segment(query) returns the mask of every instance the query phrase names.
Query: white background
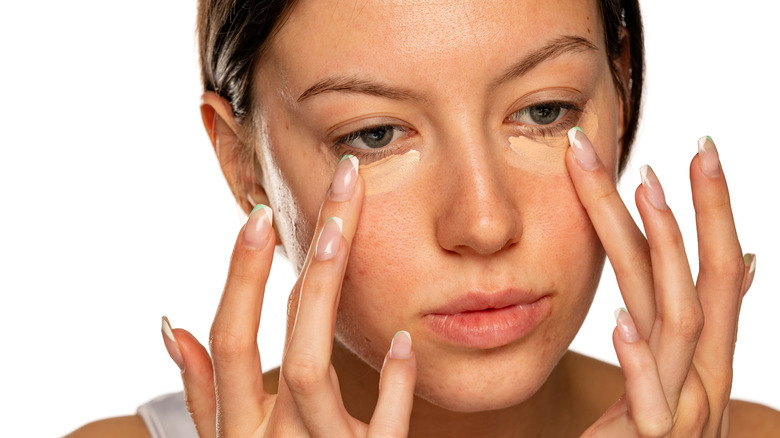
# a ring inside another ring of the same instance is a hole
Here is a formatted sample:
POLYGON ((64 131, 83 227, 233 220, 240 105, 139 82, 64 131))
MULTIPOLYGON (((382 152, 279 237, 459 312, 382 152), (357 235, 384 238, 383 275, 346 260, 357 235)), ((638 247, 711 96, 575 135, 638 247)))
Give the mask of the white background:
MULTIPOLYGON (((181 389, 178 371, 166 354, 159 332, 161 315, 205 340, 221 289, 235 235, 245 219, 234 204, 200 123, 198 108, 200 90, 194 36, 195 2, 150 2, 47 1, 5 2, 0 8, 1 104, 0 111, 0 350, 0 420, 5 436, 58 436, 96 418, 132 414, 137 406, 156 395, 181 389)), ((644 116, 634 154, 620 186, 625 200, 632 200, 641 164, 652 163, 683 228, 695 267, 695 231, 686 170, 700 135, 710 134, 718 145, 729 180, 743 249, 758 253, 758 272, 742 312, 732 395, 780 408, 778 333, 780 242, 777 231, 778 101, 776 18, 780 9, 774 2, 653 1, 644 1, 647 42, 647 83, 644 116)), ((601 291, 573 348, 614 362, 610 336, 614 325, 612 311, 622 303, 608 267, 601 291)), ((259 338, 265 365, 278 365, 285 298, 291 282, 289 268, 277 261, 259 338)))

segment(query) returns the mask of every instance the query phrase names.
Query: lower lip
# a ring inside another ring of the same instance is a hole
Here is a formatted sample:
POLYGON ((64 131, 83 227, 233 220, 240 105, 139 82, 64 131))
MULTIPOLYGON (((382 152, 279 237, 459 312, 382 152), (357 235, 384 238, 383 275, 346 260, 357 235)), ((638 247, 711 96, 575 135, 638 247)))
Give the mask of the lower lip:
POLYGON ((459 346, 481 349, 487 349, 500 347, 521 339, 534 329, 550 311, 550 299, 548 295, 532 303, 514 305, 498 309, 465 312, 454 314, 429 314, 425 316, 425 325, 432 331, 446 342, 459 346))

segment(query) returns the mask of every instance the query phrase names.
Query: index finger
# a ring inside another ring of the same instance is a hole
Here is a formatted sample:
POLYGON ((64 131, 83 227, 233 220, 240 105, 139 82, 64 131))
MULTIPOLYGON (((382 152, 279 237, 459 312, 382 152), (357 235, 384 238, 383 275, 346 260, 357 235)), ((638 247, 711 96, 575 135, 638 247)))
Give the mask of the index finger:
POLYGON ((619 195, 611 173, 607 171, 598 157, 590 141, 580 128, 573 128, 569 131, 570 147, 566 155, 566 164, 572 181, 581 203, 586 210, 596 232, 614 269, 618 284, 628 309, 633 316, 639 332, 644 339, 648 339, 655 319, 656 304, 653 289, 653 276, 647 241, 633 219, 619 195))
POLYGON ((289 340, 282 362, 282 374, 283 382, 294 400, 298 413, 312 436, 337 435, 350 427, 348 420, 349 416, 344 409, 335 373, 331 365, 331 356, 334 337, 337 310, 350 247, 357 225, 363 198, 363 185, 358 173, 358 163, 355 157, 347 156, 337 166, 332 185, 320 211, 314 240, 298 282, 297 309, 289 340))
POLYGON ((272 213, 269 207, 259 205, 254 209, 237 239, 231 259, 226 285, 212 326, 209 341, 214 371, 218 424, 230 433, 245 436, 258 425, 265 395, 263 386, 262 371, 257 338, 265 286, 269 273, 274 250, 274 234, 272 230, 272 213))

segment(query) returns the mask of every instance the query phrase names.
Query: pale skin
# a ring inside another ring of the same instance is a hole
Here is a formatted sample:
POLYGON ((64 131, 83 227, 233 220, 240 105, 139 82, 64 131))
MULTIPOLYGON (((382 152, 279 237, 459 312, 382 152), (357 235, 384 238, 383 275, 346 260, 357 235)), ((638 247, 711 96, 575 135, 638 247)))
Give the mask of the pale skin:
MULTIPOLYGON (((258 157, 262 174, 238 166, 231 151, 249 142, 226 100, 206 92, 201 114, 230 186, 252 188, 238 196, 247 213, 256 201, 273 207, 275 234, 266 222, 264 210, 254 212, 237 238, 226 286, 212 329, 209 352, 184 330, 174 329, 188 405, 201 436, 517 436, 518 431, 533 436, 768 436, 780 427, 780 413, 761 406, 729 400, 733 352, 739 309, 752 280, 751 257, 743 258, 730 209, 727 186, 714 144, 706 140, 691 162, 690 172, 699 241, 699 277, 693 279, 677 225, 652 170, 637 189, 635 201, 645 225, 646 240, 615 191, 623 123, 620 97, 610 76, 596 2, 516 2, 416 4, 370 3, 362 9, 343 2, 300 1, 256 71, 258 157), (519 339, 484 349, 443 342, 424 325, 426 313, 469 291, 497 291, 510 288, 544 292, 550 307, 536 327, 519 339), (598 131, 572 135, 559 175, 539 174, 509 166, 498 153, 506 144, 509 116, 534 102, 534 96, 561 89, 594 103, 599 118, 598 131), (409 182, 387 193, 364 196, 371 181, 355 174, 348 159, 336 164, 345 151, 368 163, 378 151, 333 146, 332 138, 377 124, 401 126, 405 135, 385 147, 395 154, 412 147, 422 152, 421 164, 409 182), (276 244, 281 244, 301 274, 291 294, 286 349, 281 369, 263 374, 256 339, 265 284, 276 244), (614 266, 628 312, 620 316, 613 338, 621 369, 567 351, 595 294, 605 254, 614 266), (349 88, 300 96, 313 85, 338 76, 381 86, 383 93, 349 88), (518 74, 517 66, 541 49, 564 39, 586 41, 593 47, 569 46, 518 74), (322 233, 328 217, 341 218, 344 231, 322 233), (326 237, 335 233, 335 253, 324 251, 326 237), (397 335, 399 329, 411 334, 412 349, 397 335)), ((72 436, 86 436, 129 428, 127 436, 146 436, 139 418, 129 417, 89 425, 72 436)))

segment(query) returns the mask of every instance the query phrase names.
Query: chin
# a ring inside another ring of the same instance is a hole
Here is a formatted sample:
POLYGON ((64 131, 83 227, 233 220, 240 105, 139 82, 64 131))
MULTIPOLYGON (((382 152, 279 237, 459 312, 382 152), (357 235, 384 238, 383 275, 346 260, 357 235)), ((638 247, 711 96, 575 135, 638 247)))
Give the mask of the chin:
POLYGON ((500 410, 521 404, 533 398, 545 384, 568 348, 568 342, 560 337, 540 336, 539 342, 504 347, 489 351, 475 351, 453 357, 441 354, 418 352, 418 375, 416 397, 434 405, 451 411, 464 413, 500 410), (435 360, 425 363, 425 357, 439 357, 435 360))

